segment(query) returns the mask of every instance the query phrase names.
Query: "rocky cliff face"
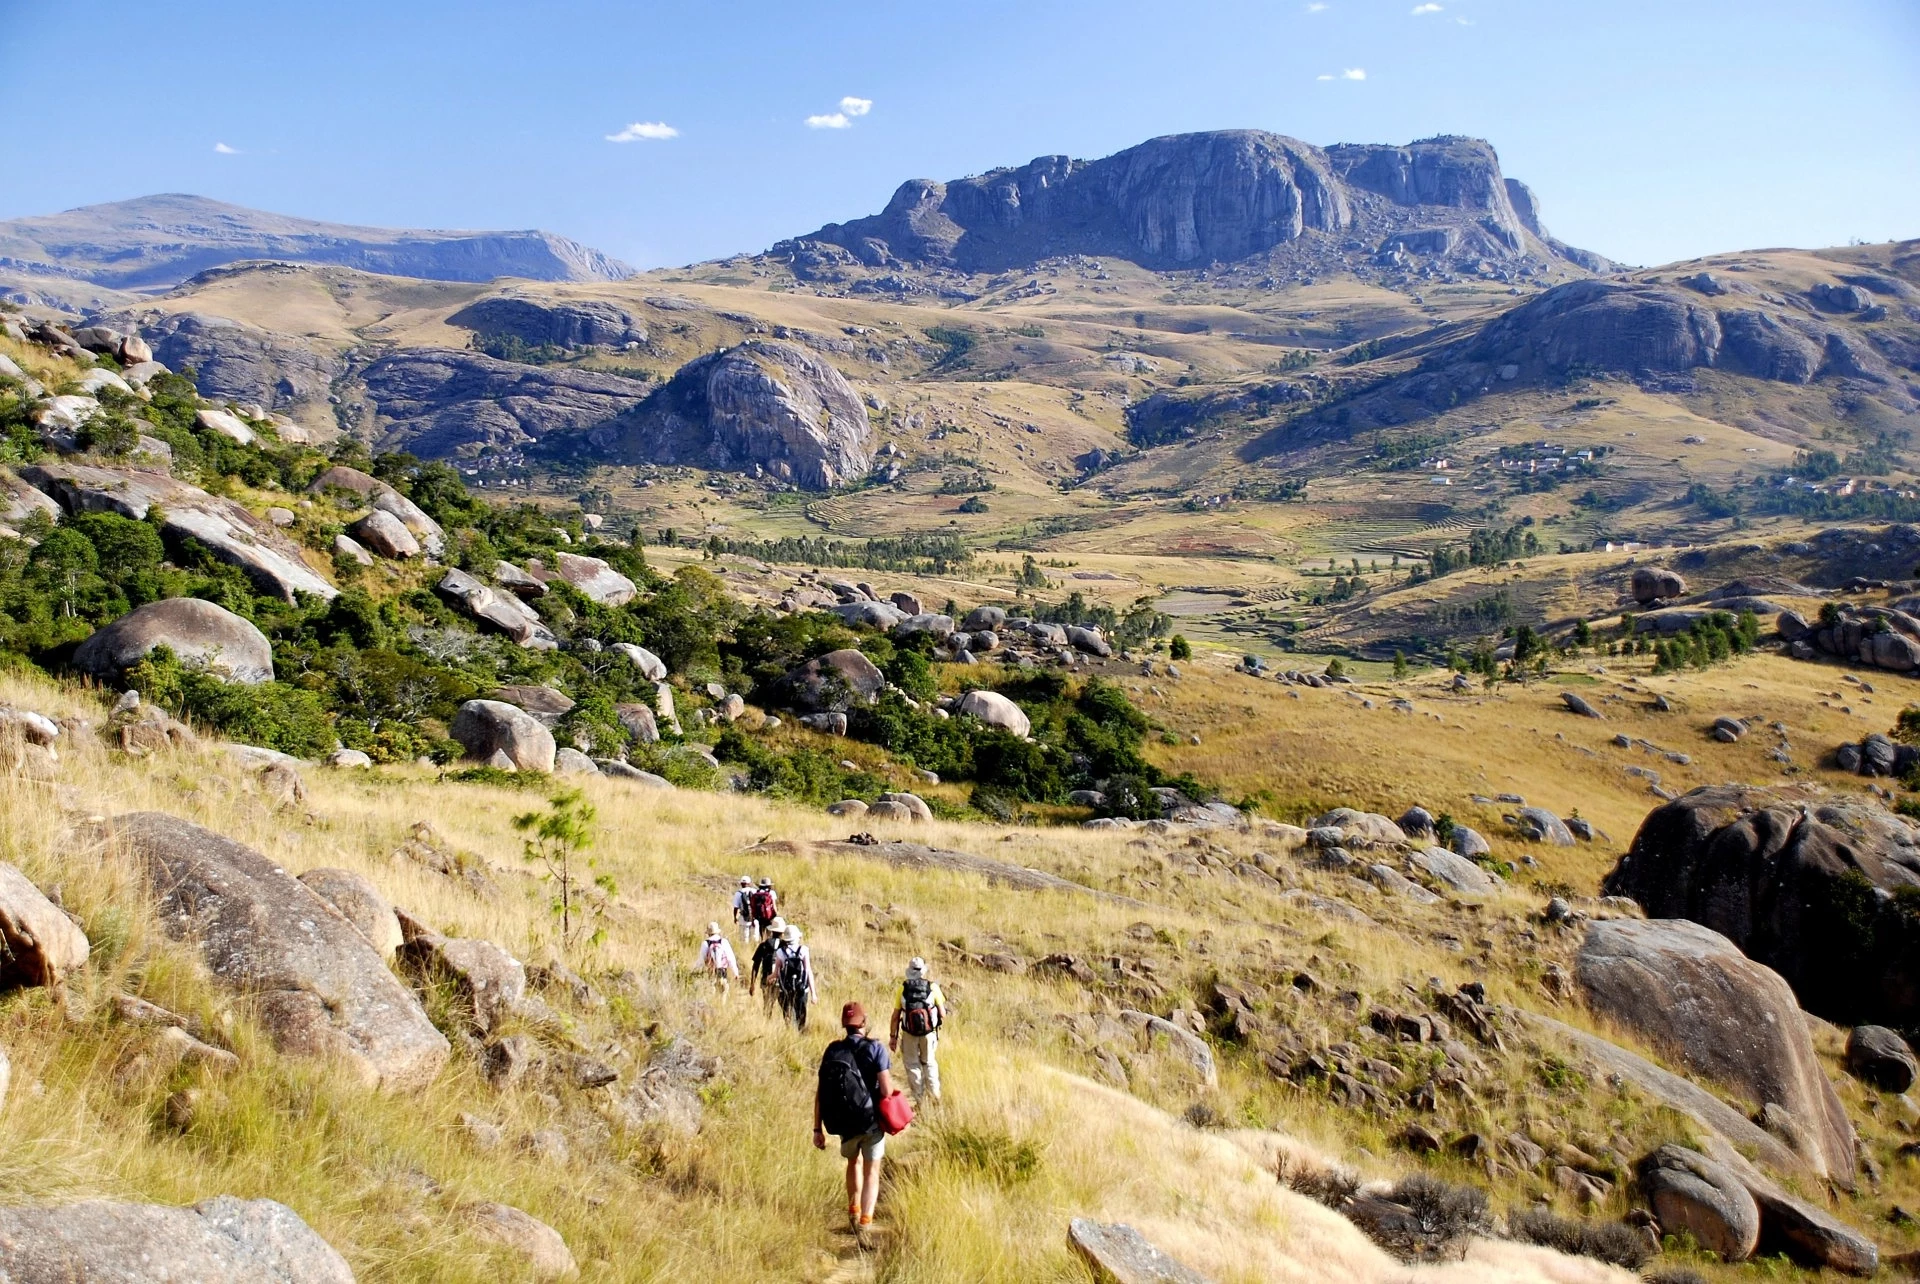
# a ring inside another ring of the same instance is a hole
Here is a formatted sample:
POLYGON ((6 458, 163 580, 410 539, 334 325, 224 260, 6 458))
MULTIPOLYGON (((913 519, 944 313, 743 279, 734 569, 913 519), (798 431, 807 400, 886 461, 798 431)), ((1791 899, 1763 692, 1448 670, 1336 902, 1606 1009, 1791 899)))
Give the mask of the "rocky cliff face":
POLYGON ((627 309, 606 300, 544 300, 510 293, 485 297, 450 315, 448 323, 470 329, 484 339, 509 338, 534 347, 549 345, 570 349, 586 347, 618 347, 647 341, 647 330, 627 309))
POLYGON ((863 474, 871 467, 872 429, 858 394, 835 368, 810 351, 782 342, 752 341, 692 360, 645 403, 620 420, 556 442, 558 450, 607 462, 678 463, 764 474, 809 489, 826 489, 863 474))
POLYGON ((0 222, 0 267, 36 275, 73 278, 119 289, 152 289, 171 286, 207 269, 245 259, 268 259, 333 264, 382 274, 457 281, 488 281, 505 275, 542 280, 615 280, 632 274, 630 267, 572 240, 542 231, 453 231, 384 229, 332 224, 257 211, 189 195, 169 194, 79 208, 62 213, 0 222))
POLYGON ((1262 131, 1224 131, 1160 137, 1097 161, 1044 156, 1024 166, 945 183, 917 179, 902 185, 881 214, 826 228, 776 248, 776 253, 805 254, 807 243, 837 245, 871 266, 905 263, 994 272, 1056 254, 1079 253, 1127 258, 1151 268, 1169 269, 1240 260, 1296 241, 1312 231, 1363 236, 1369 249, 1491 258, 1577 259, 1540 229, 1537 204, 1522 184, 1523 215, 1490 145, 1477 139, 1437 138, 1400 147, 1344 145, 1326 149, 1262 131))
POLYGON ((105 323, 139 333, 150 342, 154 358, 175 371, 193 369, 198 390, 210 399, 283 411, 326 401, 333 383, 346 369, 336 354, 322 345, 223 317, 195 312, 165 313, 151 310, 118 312, 100 318, 105 323))
POLYGON ((382 445, 432 457, 470 456, 485 450, 524 446, 556 431, 589 427, 607 422, 638 405, 654 390, 647 383, 614 375, 513 363, 462 349, 407 348, 376 360, 362 375, 368 395, 379 413, 382 445))

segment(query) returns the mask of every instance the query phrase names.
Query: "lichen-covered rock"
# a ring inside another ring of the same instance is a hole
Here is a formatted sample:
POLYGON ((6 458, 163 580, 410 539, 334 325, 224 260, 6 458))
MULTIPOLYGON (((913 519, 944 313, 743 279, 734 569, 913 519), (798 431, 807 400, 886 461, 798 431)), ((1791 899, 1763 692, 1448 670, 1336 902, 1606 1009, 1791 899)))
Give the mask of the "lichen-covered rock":
POLYGON ((440 556, 444 551, 444 531, 438 523, 394 487, 356 469, 342 465, 334 465, 321 473, 308 488, 315 494, 336 492, 357 497, 378 512, 384 512, 400 522, 429 556, 440 556))
POLYGON ((682 463, 729 470, 758 471, 808 489, 826 489, 865 474, 871 466, 871 426, 860 398, 842 374, 817 354, 787 342, 754 340, 694 359, 629 415, 572 437, 568 444, 574 452, 607 462, 682 463))
POLYGON ((276 1201, 220 1196, 186 1208, 99 1200, 64 1204, 0 1206, 0 1279, 15 1284, 143 1284, 148 1281, 190 1281, 194 1284, 353 1284, 354 1276, 345 1260, 289 1208, 276 1201))
POLYGON ((376 949, 341 915, 309 888, 253 850, 192 823, 162 813, 148 812, 115 817, 106 828, 112 844, 142 862, 157 892, 160 923, 170 936, 196 945, 217 980, 254 999, 262 1027, 281 1051, 336 1058, 355 1069, 368 1083, 407 1089, 430 1082, 448 1056, 449 1045, 427 1018, 417 999, 395 978, 376 949))
POLYGON ((565 1279, 577 1273, 577 1266, 572 1253, 559 1233, 547 1224, 516 1208, 500 1203, 489 1202, 475 1205, 468 1210, 475 1231, 480 1237, 502 1246, 521 1258, 531 1277, 537 1280, 565 1279))
POLYGON ((654 385, 622 376, 555 365, 540 366, 500 360, 466 349, 404 348, 374 361, 363 374, 365 385, 395 444, 419 455, 445 459, 476 448, 526 448, 564 430, 587 429, 617 421, 655 391, 654 385))
POLYGON ((1665 1234, 1690 1233, 1699 1246, 1729 1262, 1741 1262, 1751 1256, 1759 1240, 1761 1225, 1759 1206, 1738 1177, 1706 1156, 1677 1145, 1665 1145, 1646 1157, 1637 1168, 1640 1185, 1665 1234))
POLYGON ((299 874, 299 881, 339 912, 383 959, 391 960, 402 942, 398 919, 392 907, 368 878, 354 871, 335 868, 315 868, 299 874))
POLYGON ((274 677, 272 646, 264 634, 249 621, 212 602, 191 598, 176 598, 147 603, 94 632, 73 652, 72 667, 104 682, 118 682, 124 672, 162 645, 185 664, 204 667, 211 675, 242 684, 269 683, 274 677))
POLYGON ((841 712, 856 704, 870 704, 885 686, 885 676, 868 657, 856 649, 848 648, 827 653, 806 662, 788 673, 782 683, 782 695, 794 708, 806 711, 841 712))
POLYGON ((615 642, 608 649, 623 656, 630 661, 645 679, 651 682, 664 682, 668 676, 668 667, 657 655, 643 647, 631 643, 615 642))
POLYGON ((556 556, 556 570, 559 576, 591 600, 607 606, 620 606, 632 601, 638 591, 632 580, 616 571, 602 559, 561 552, 556 556))
POLYGON ((349 526, 350 533, 362 546, 383 557, 396 560, 405 560, 420 556, 421 547, 418 541, 399 519, 384 510, 375 509, 349 526))
POLYGON ((1073 1218, 1069 1224, 1069 1243, 1091 1270, 1097 1284, 1210 1284, 1206 1278, 1156 1247, 1131 1226, 1117 1223, 1102 1223, 1084 1218, 1073 1218))
POLYGON ((996 692, 981 690, 966 692, 955 705, 955 713, 975 718, 986 725, 1025 739, 1031 732, 1030 719, 1012 700, 996 692))
POLYGON ((549 299, 510 293, 482 297, 448 317, 448 322, 489 338, 513 338, 533 348, 545 345, 571 349, 587 347, 622 347, 630 343, 645 343, 647 328, 625 309, 612 301, 589 299, 549 299))

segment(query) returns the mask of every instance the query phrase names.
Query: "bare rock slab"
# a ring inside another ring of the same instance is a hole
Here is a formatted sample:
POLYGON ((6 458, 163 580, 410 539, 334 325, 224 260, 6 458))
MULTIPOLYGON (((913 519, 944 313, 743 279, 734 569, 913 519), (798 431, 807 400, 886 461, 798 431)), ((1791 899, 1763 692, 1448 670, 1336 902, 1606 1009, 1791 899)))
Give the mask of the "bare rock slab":
POLYGON ((468 1210, 476 1232, 482 1238, 504 1247, 522 1258, 533 1278, 542 1280, 566 1278, 577 1273, 577 1263, 559 1231, 519 1209, 501 1203, 481 1203, 468 1210))
POLYGON ((389 970, 378 952, 343 915, 303 884, 254 850, 192 823, 160 812, 123 815, 109 822, 108 836, 125 852, 143 861, 157 896, 162 925, 173 938, 195 942, 215 976, 232 989, 254 997, 262 1027, 282 1051, 337 1058, 356 1069, 367 1083, 393 1089, 419 1087, 433 1078, 449 1055, 449 1046, 414 997, 389 970))
POLYGON ((1100 1284, 1211 1284, 1208 1278, 1161 1251, 1131 1226, 1121 1223, 1103 1223, 1076 1217, 1070 1222, 1068 1236, 1070 1247, 1085 1261, 1100 1284))
POLYGON ((189 1207, 91 1201, 54 1206, 0 1207, 0 1279, 25 1284, 149 1284, 157 1280, 192 1281, 196 1284, 353 1284, 354 1276, 346 1261, 291 1209, 274 1201, 220 1196, 189 1207))

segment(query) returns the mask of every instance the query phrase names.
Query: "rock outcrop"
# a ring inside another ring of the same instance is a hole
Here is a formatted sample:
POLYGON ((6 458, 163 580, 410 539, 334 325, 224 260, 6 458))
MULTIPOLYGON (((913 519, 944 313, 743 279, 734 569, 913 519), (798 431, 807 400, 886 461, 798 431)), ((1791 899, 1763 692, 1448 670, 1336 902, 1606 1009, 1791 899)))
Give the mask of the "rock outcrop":
POLYGON ((59 501, 69 513, 108 512, 143 521, 154 507, 161 509, 161 536, 175 547, 192 540, 218 560, 238 567, 261 590, 293 604, 301 592, 331 601, 339 591, 304 560, 302 550, 271 524, 232 500, 215 496, 164 474, 61 463, 29 465, 18 470, 22 479, 59 501))
POLYGON ((356 469, 342 465, 334 465, 321 473, 308 488, 316 494, 332 493, 355 496, 378 512, 383 512, 397 519, 431 557, 444 553, 444 531, 436 521, 393 486, 356 469))
POLYGON ((1604 894, 1630 896, 1652 917, 1692 919, 1726 936, 1749 957, 1784 976, 1805 1009, 1843 1025, 1878 1023, 1905 1030, 1920 1026, 1920 932, 1894 894, 1920 886, 1920 837, 1906 821, 1862 800, 1800 796, 1751 786, 1725 785, 1699 788, 1650 812, 1626 853, 1603 882, 1604 894))
POLYGON ((156 360, 174 371, 193 371, 196 390, 211 401, 256 406, 272 411, 292 411, 306 405, 324 408, 334 382, 346 372, 345 363, 327 347, 241 321, 204 313, 144 311, 114 315, 137 326, 153 345, 156 360))
POLYGON ((366 1082, 389 1088, 416 1088, 431 1080, 450 1054, 448 1042, 432 1025, 416 998, 395 978, 378 952, 344 916, 306 886, 254 850, 192 823, 162 813, 146 812, 117 817, 106 826, 110 844, 141 862, 157 896, 161 924, 171 937, 195 944, 218 981, 252 998, 260 1023, 278 1048, 290 1053, 331 1057, 355 1069, 366 1082))
POLYGON ((525 294, 509 293, 480 298, 448 317, 448 324, 470 329, 484 338, 508 338, 534 348, 548 345, 561 348, 618 347, 647 341, 647 329, 630 312, 612 301, 588 299, 548 299, 525 294))
POLYGON ((869 266, 922 265, 989 273, 1030 264, 1052 254, 1112 255, 1160 270, 1236 261, 1302 241, 1312 233, 1361 235, 1370 248, 1466 258, 1572 257, 1542 232, 1531 192, 1525 192, 1526 217, 1517 212, 1492 147, 1480 140, 1446 137, 1395 146, 1316 146, 1262 131, 1232 130, 1160 137, 1093 162, 1054 156, 956 181, 913 180, 900 186, 881 214, 823 228, 773 249, 802 267, 828 245, 869 266))
POLYGON ((1664 568, 1648 566, 1634 568, 1630 581, 1630 589, 1635 601, 1644 605, 1685 595, 1687 588, 1685 579, 1677 573, 1664 568))
POLYGON ((1131 1226, 1119 1223, 1103 1223, 1084 1218, 1075 1218, 1070 1222, 1068 1238, 1071 1247, 1087 1264, 1098 1284, 1210 1284, 1206 1278, 1156 1247, 1131 1226))
POLYGON ((654 392, 654 385, 612 374, 502 361, 474 351, 410 347, 375 360, 361 375, 383 428, 382 444, 424 456, 450 458, 486 450, 524 447, 558 431, 601 426, 632 409, 654 392))
POLYGON ((557 554, 555 571, 560 578, 594 602, 609 606, 622 606, 632 601, 637 594, 637 587, 631 579, 615 570, 604 559, 561 552, 557 554))
POLYGON ((1725 936, 1686 920, 1607 920, 1593 923, 1575 962, 1574 977, 1594 1009, 1656 1045, 1690 1071, 1747 1099, 1755 1110, 1783 1111, 1791 1117, 1773 1130, 1816 1173, 1850 1187, 1855 1160, 1854 1131, 1839 1100, 1822 1071, 1797 1000, 1780 975, 1746 958, 1725 936))
POLYGON ((965 693, 954 706, 958 714, 975 718, 986 725, 1024 739, 1031 733, 1030 720, 1017 704, 1005 696, 993 691, 977 690, 965 693))
POLYGON ((355 1276, 344 1259, 289 1208, 275 1201, 222 1196, 187 1207, 105 1201, 0 1207, 0 1280, 29 1284, 82 1281, 98 1284, 162 1280, 212 1284, 353 1284, 355 1276))
POLYGON ((401 931, 395 911, 369 879, 355 871, 333 868, 316 868, 299 874, 299 881, 339 912, 383 959, 392 960, 401 943, 401 931))
POLYGON ((554 442, 556 451, 603 462, 685 464, 768 475, 807 489, 826 489, 864 475, 872 464, 872 429, 860 397, 840 372, 815 353, 786 342, 754 340, 690 361, 644 403, 618 421, 554 442))
POLYGON ((1750 1258, 1758 1243, 1761 1228, 1759 1206, 1736 1175, 1704 1155, 1683 1147, 1667 1144, 1646 1157, 1637 1168, 1640 1185, 1665 1234, 1690 1233, 1700 1247, 1732 1263, 1750 1258))
POLYGON ((118 682, 123 673, 158 647, 166 646, 178 660, 231 682, 251 685, 272 681, 274 674, 272 647, 265 635, 253 623, 214 603, 195 598, 174 598, 148 603, 93 632, 74 652, 71 663, 76 670, 108 683, 118 682))

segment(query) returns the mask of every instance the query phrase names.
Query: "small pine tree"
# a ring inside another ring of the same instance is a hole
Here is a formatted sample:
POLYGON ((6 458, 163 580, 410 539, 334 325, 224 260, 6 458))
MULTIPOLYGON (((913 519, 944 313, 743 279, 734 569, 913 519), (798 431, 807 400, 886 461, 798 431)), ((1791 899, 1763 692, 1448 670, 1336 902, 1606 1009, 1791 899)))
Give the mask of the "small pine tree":
POLYGON ((1406 678, 1408 674, 1408 663, 1403 651, 1397 649, 1394 654, 1393 665, 1393 676, 1395 680, 1401 680, 1406 678))
POLYGON ((1190 643, 1183 635, 1176 634, 1170 639, 1169 650, 1170 658, 1175 661, 1191 660, 1192 650, 1190 643))
POLYGON ((523 842, 524 860, 542 868, 541 876, 555 891, 550 910, 560 925, 563 950, 571 948, 580 929, 591 923, 588 943, 597 946, 605 940, 607 909, 617 889, 611 874, 596 873, 597 861, 585 854, 594 842, 595 807, 586 802, 580 789, 562 791, 550 798, 548 811, 523 813, 513 819, 514 827, 529 836, 523 842))

